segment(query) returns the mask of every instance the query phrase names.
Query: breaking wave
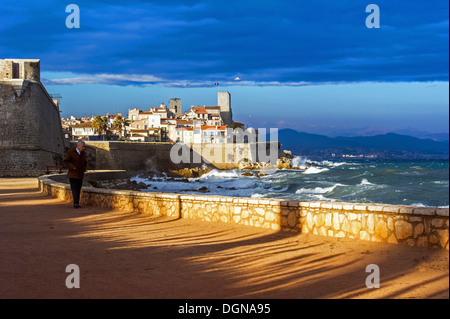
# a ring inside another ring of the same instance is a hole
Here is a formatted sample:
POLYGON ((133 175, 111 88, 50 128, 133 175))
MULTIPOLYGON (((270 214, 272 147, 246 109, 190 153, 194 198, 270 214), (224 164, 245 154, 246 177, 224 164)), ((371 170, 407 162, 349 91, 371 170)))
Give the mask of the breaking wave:
POLYGON ((338 183, 330 187, 324 187, 306 188, 297 189, 296 194, 324 194, 329 193, 335 190, 336 187, 341 186, 346 186, 346 185, 338 183))

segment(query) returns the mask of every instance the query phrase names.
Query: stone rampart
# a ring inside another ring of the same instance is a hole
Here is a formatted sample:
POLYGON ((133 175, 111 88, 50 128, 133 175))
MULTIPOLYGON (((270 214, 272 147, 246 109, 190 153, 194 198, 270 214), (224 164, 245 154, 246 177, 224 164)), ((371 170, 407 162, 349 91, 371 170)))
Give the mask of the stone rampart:
MULTIPOLYGON (((186 195, 120 190, 115 190, 85 187, 82 192, 81 204, 139 212, 155 216, 167 216, 178 218, 198 219, 209 222, 233 223, 275 230, 308 233, 327 236, 414 246, 449 248, 449 209, 393 205, 326 202, 308 202, 292 200, 243 198, 207 195, 186 195)), ((62 176, 44 176, 39 178, 40 188, 42 192, 63 200, 71 200, 70 186, 64 182, 62 176)), ((96 172, 87 174, 92 176, 96 172)))
POLYGON ((39 60, 0 60, 0 176, 40 176, 47 170, 47 166, 61 165, 65 147, 65 143, 62 131, 59 109, 39 80, 40 65, 39 60))
MULTIPOLYGON (((151 170, 156 170, 164 172, 175 169, 201 167, 205 163, 210 165, 218 169, 228 169, 239 168, 240 163, 245 162, 256 162, 261 161, 257 153, 250 150, 253 146, 256 150, 258 147, 276 150, 276 158, 282 155, 280 151, 278 142, 258 143, 254 144, 246 143, 239 143, 229 144, 225 143, 209 144, 193 144, 189 146, 185 145, 186 150, 182 159, 182 150, 179 151, 179 162, 175 162, 171 155, 173 143, 151 142, 98 141, 86 141, 86 149, 89 169, 102 170, 126 170, 130 171, 151 170)), ((71 146, 74 147, 77 143, 72 141, 71 146)))

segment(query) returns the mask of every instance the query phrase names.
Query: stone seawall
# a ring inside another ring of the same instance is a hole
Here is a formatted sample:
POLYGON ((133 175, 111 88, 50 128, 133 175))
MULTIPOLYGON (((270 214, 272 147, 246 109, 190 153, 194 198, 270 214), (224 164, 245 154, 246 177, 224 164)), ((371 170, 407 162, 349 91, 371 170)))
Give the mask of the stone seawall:
MULTIPOLYGON (((277 158, 283 156, 279 148, 279 142, 257 143, 250 144, 244 143, 238 143, 234 144, 220 143, 183 145, 185 146, 184 153, 180 148, 177 158, 180 160, 176 164, 171 157, 171 151, 175 144, 163 142, 95 141, 86 141, 86 150, 88 161, 88 168, 95 170, 118 170, 137 171, 146 170, 151 171, 156 170, 162 172, 178 169, 201 167, 206 163, 210 166, 219 169, 227 169, 240 168, 240 164, 257 163, 260 159, 257 153, 252 155, 251 148, 258 148, 272 150, 277 158)), ((75 146, 77 142, 72 142, 71 147, 75 146)))
MULTIPOLYGON (((210 195, 185 195, 122 190, 115 190, 87 187, 83 188, 81 201, 82 205, 93 205, 137 212, 157 216, 167 216, 178 218, 198 219, 209 222, 233 223, 275 230, 299 232, 334 237, 340 237, 377 242, 384 242, 414 246, 425 246, 449 249, 449 209, 393 205, 326 202, 308 202, 291 200, 242 198, 210 195)), ((63 200, 71 200, 72 197, 69 184, 63 182, 62 176, 44 176, 39 178, 40 191, 63 200)))

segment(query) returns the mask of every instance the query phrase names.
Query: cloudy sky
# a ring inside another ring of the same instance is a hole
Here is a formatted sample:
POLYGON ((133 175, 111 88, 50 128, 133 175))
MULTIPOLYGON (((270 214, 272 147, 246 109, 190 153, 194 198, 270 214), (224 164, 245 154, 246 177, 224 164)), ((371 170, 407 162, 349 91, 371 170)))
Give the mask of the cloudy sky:
POLYGON ((62 94, 62 116, 125 112, 135 106, 145 110, 175 97, 182 98, 184 110, 193 105, 217 105, 217 90, 226 90, 231 93, 234 119, 254 127, 288 127, 307 132, 334 134, 354 132, 376 132, 412 129, 437 133, 448 132, 449 99, 448 1, 363 0, 288 0, 284 1, 244 0, 235 1, 207 0, 179 1, 175 0, 153 1, 117 0, 73 0, 13 1, 0 0, 0 58, 41 58, 42 81, 50 93, 62 94), (80 8, 80 28, 69 29, 66 25, 66 6, 72 2, 80 8), (368 28, 366 6, 373 3, 380 7, 380 28, 368 28))

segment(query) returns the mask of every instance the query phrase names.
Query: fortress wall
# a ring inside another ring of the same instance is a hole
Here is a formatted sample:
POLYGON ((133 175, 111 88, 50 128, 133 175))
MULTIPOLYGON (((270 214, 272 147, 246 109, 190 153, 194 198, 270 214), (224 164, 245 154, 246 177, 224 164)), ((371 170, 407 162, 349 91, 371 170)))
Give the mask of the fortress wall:
POLYGON ((43 174, 48 166, 61 165, 64 154, 64 141, 61 124, 59 110, 40 81, 40 60, 34 59, 0 59, 0 176, 38 176, 43 174))
POLYGON ((20 80, 0 81, 0 176, 37 176, 42 175, 48 165, 61 165, 64 153, 64 142, 60 119, 59 110, 51 99, 41 83, 27 80, 20 80))
MULTIPOLYGON (((152 170, 156 170, 161 171, 183 167, 189 167, 193 165, 176 165, 171 162, 170 157, 170 150, 173 144, 169 143, 135 142, 102 141, 86 141, 86 149, 88 164, 88 169, 103 170, 125 170, 129 171, 152 170)), ((71 146, 74 147, 77 143, 72 141, 71 146)))
MULTIPOLYGON (((180 162, 175 164, 171 157, 171 149, 177 144, 169 143, 106 141, 86 141, 86 149, 89 169, 102 170, 126 170, 130 171, 151 170, 166 171, 170 169, 175 169, 200 167, 206 162, 219 169, 228 169, 239 168, 239 162, 245 160, 254 162, 259 160, 259 156, 253 157, 250 150, 250 144, 236 143, 238 144, 194 144, 189 147, 187 145, 185 154, 189 153, 188 158, 191 161, 187 163, 180 162)), ((278 142, 271 142, 277 144, 272 148, 277 150, 276 156, 280 156, 280 152, 278 146, 278 142)), ((71 146, 74 147, 77 143, 72 141, 71 146)), ((258 143, 264 147, 268 143, 258 143)), ((179 153, 181 157, 183 151, 180 148, 179 153)))
MULTIPOLYGON (((186 195, 101 189, 92 187, 85 187, 82 192, 81 205, 91 205, 138 212, 155 216, 164 216, 202 220, 206 222, 216 222, 231 223, 275 230, 308 233, 324 236, 415 246, 449 248, 449 209, 377 204, 338 203, 334 202, 307 202, 291 200, 242 198, 210 195, 186 195)), ((69 184, 61 182, 61 177, 44 176, 39 178, 40 188, 42 192, 63 200, 72 200, 69 184)), ((86 174, 95 179, 95 172, 86 174)), ((111 178, 111 171, 107 174, 111 178)))

